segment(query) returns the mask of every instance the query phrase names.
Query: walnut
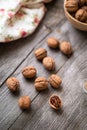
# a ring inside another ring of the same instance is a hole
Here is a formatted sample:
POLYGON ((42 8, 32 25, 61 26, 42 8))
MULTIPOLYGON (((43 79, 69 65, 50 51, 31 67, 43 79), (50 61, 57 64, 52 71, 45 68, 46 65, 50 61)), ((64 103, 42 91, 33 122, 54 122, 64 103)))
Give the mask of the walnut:
POLYGON ((84 9, 80 9, 76 12, 75 17, 76 19, 82 22, 86 21, 87 17, 87 13, 84 9))
POLYGON ((52 95, 49 99, 49 104, 53 109, 57 110, 61 108, 62 104, 61 99, 56 95, 52 95))
POLYGON ((67 55, 73 54, 72 53, 72 48, 70 42, 65 41, 60 44, 60 48, 61 52, 62 52, 67 55))
POLYGON ((40 48, 35 51, 35 55, 38 60, 43 60, 43 58, 47 56, 47 52, 44 48, 40 48))
POLYGON ((35 84, 34 84, 37 91, 41 91, 47 89, 48 87, 48 81, 43 77, 39 77, 35 80, 35 84))
POLYGON ((85 0, 85 4, 87 5, 87 0, 85 0))
POLYGON ((14 92, 18 90, 19 88, 19 83, 18 79, 14 77, 11 77, 7 79, 6 84, 11 91, 14 92))
POLYGON ((20 97, 20 99, 18 101, 18 103, 21 109, 28 109, 30 107, 31 101, 30 97, 28 96, 24 96, 20 97))
POLYGON ((84 9, 87 13, 87 6, 84 6, 80 9, 84 9))
POLYGON ((78 2, 78 4, 81 8, 81 6, 85 5, 86 0, 77 0, 78 2))
POLYGON ((44 3, 48 3, 52 1, 53 0, 43 0, 44 3))
POLYGON ((84 22, 87 23, 87 20, 84 22))
POLYGON ((23 67, 22 73, 25 78, 31 78, 35 77, 37 72, 35 68, 32 66, 28 66, 24 68, 23 67))
POLYGON ((47 43, 49 47, 54 48, 58 48, 59 44, 59 42, 56 38, 52 37, 51 37, 47 39, 47 43))
POLYGON ((49 78, 49 82, 53 88, 59 88, 59 87, 61 84, 62 83, 62 79, 58 76, 56 74, 52 74, 49 78))
POLYGON ((73 13, 77 11, 78 9, 78 2, 73 0, 69 0, 68 2, 67 0, 65 6, 68 12, 73 13))
POLYGON ((54 70, 55 66, 55 62, 53 58, 49 57, 45 57, 43 60, 43 64, 46 69, 49 70, 54 70))

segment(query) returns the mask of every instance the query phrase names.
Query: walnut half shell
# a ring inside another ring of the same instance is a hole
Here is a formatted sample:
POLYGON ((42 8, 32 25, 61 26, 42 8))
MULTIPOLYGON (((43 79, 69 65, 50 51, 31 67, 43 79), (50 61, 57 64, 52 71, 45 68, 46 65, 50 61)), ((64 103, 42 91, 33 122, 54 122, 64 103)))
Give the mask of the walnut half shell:
POLYGON ((52 95, 49 99, 49 104, 53 109, 57 110, 61 108, 62 104, 61 99, 60 100, 59 96, 56 95, 52 95))

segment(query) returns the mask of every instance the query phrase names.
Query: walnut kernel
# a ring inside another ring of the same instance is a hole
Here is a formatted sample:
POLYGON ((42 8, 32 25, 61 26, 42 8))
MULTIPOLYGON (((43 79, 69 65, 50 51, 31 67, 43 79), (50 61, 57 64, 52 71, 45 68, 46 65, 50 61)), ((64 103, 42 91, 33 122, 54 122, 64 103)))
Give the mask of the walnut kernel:
POLYGON ((61 99, 60 100, 59 96, 56 95, 52 95, 49 99, 49 104, 53 109, 57 110, 61 108, 62 104, 61 99))

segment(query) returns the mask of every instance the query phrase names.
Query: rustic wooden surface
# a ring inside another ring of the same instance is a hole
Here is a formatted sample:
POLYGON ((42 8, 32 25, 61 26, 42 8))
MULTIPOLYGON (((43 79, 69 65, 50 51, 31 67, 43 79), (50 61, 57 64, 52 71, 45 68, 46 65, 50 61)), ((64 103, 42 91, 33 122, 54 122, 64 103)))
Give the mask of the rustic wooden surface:
POLYGON ((87 77, 87 32, 79 31, 72 27, 72 26, 67 20, 64 14, 63 9, 63 0, 57 0, 47 5, 48 12, 41 24, 34 34, 31 36, 14 42, 10 44, 0 44, 0 130, 87 130, 87 95, 85 95, 82 89, 82 85, 84 81, 87 77), (27 80, 22 76, 21 71, 23 67, 29 65, 34 65, 38 72, 37 76, 43 76, 47 78, 49 77, 51 73, 55 73, 62 77, 63 82, 61 88, 57 90, 54 89, 49 86, 49 90, 40 93, 35 90, 34 85, 34 80, 27 80), (53 50, 48 47, 46 43, 46 38, 52 36, 53 36, 59 39, 60 41, 67 40, 71 42, 74 52, 72 56, 68 58, 64 55, 58 50, 53 50), (51 56, 55 59, 56 63, 56 67, 55 71, 49 72, 45 70, 42 64, 36 60, 34 55, 34 51, 40 47, 46 48, 49 56, 51 56), (14 95, 8 89, 5 84, 6 79, 11 76, 16 76, 20 81, 20 92, 14 95), (55 93, 61 97, 63 104, 62 110, 56 111, 52 110, 48 103, 49 96, 54 93, 55 93), (32 100, 31 108, 26 111, 22 111, 18 106, 18 101, 19 97, 25 95, 29 95, 32 100))

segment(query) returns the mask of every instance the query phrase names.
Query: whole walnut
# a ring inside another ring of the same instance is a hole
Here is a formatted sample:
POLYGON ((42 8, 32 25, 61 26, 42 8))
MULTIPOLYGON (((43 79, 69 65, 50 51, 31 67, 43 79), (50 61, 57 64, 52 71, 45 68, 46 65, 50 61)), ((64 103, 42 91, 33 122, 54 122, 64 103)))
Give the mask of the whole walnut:
POLYGON ((72 48, 70 42, 65 41, 60 44, 60 48, 61 52, 65 54, 65 55, 69 55, 72 54, 72 48))
POLYGON ((49 78, 49 81, 50 85, 54 88, 59 88, 62 82, 62 79, 58 76, 56 74, 52 74, 49 78))
POLYGON ((19 82, 18 79, 14 77, 11 77, 7 79, 6 84, 9 89, 13 92, 14 92, 18 90, 20 85, 19 86, 19 82))
POLYGON ((49 99, 49 104, 53 109, 57 110, 61 108, 62 106, 62 102, 60 98, 58 98, 60 97, 56 95, 52 95, 49 99))
POLYGON ((54 48, 58 48, 59 44, 59 42, 56 38, 52 37, 51 37, 47 39, 47 43, 49 47, 54 48))
POLYGON ((54 70, 55 66, 55 62, 53 58, 49 57, 45 57, 43 60, 43 64, 46 69, 49 70, 54 70))
POLYGON ((48 87, 48 80, 47 82, 46 78, 42 77, 38 77, 35 81, 35 84, 34 84, 37 91, 41 91, 47 89, 48 87))
POLYGON ((28 96, 24 96, 20 97, 20 99, 18 101, 18 103, 21 109, 28 109, 30 107, 31 101, 30 97, 28 96))
POLYGON ((84 9, 87 13, 87 6, 84 6, 80 9, 84 9))
POLYGON ((65 6, 68 12, 73 13, 77 11, 78 9, 78 2, 75 0, 69 0, 68 2, 67 0, 65 6))
POLYGON ((85 5, 87 5, 87 0, 85 0, 85 5))
POLYGON ((28 66, 24 68, 23 67, 22 73, 25 78, 31 78, 35 77, 37 72, 35 68, 32 66, 28 66))
POLYGON ((76 19, 82 22, 86 21, 87 17, 87 13, 84 9, 80 9, 76 12, 75 17, 76 19))
POLYGON ((35 51, 35 55, 38 60, 43 60, 43 58, 47 56, 47 53, 46 49, 42 48, 40 48, 35 51))
POLYGON ((77 0, 78 2, 78 4, 81 8, 81 6, 85 5, 86 0, 77 0))
POLYGON ((87 20, 84 22, 87 23, 87 20))

